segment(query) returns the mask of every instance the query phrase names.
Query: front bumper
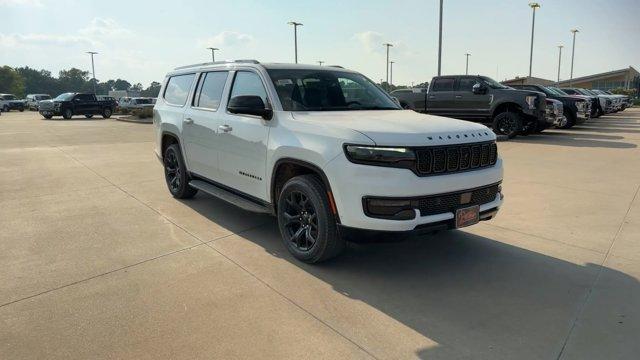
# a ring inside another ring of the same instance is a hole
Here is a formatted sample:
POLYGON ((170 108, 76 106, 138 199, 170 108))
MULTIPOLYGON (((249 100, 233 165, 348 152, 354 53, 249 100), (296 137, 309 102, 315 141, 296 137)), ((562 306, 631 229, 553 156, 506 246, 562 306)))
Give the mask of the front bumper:
MULTIPOLYGON (((409 170, 356 164, 349 162, 343 153, 326 165, 326 174, 331 185, 333 195, 342 225, 346 227, 379 231, 411 231, 432 224, 451 221, 455 218, 454 212, 447 212, 431 215, 421 216, 419 209, 414 209, 415 215, 413 219, 405 220, 393 220, 370 217, 366 215, 363 206, 363 198, 373 197, 402 198, 431 196, 474 189, 501 182, 503 175, 502 161, 499 157, 494 166, 476 170, 435 176, 419 177, 409 170)), ((498 193, 493 201, 480 205, 480 213, 492 210, 496 210, 502 205, 502 193, 498 193)), ((464 207, 469 205, 460 205, 464 207)))

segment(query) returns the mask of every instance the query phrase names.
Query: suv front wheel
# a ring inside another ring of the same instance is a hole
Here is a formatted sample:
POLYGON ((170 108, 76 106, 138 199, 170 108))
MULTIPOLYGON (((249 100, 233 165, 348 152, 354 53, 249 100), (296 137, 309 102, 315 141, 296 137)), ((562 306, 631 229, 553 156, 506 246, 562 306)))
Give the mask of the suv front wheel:
POLYGON ((344 250, 345 240, 339 236, 335 217, 330 207, 327 191, 318 177, 313 175, 301 175, 293 178, 286 182, 279 196, 277 213, 279 228, 285 245, 292 255, 303 262, 312 263, 321 262, 336 256, 344 250))

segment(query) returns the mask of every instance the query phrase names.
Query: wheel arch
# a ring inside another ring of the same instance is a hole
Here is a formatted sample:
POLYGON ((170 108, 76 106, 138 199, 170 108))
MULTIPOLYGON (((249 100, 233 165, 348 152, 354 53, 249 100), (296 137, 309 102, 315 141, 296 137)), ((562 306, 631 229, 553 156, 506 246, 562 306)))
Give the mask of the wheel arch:
POLYGON ((512 111, 516 112, 523 113, 522 108, 521 106, 514 102, 506 101, 507 102, 498 103, 500 104, 496 105, 491 115, 492 120, 497 115, 505 111, 512 111))
POLYGON ((329 180, 323 170, 318 166, 303 160, 287 157, 277 159, 273 167, 270 186, 270 190, 271 202, 274 208, 274 212, 277 211, 277 201, 281 188, 288 180, 296 176, 307 174, 314 174, 318 176, 325 187, 329 201, 330 207, 336 218, 337 223, 340 223, 339 215, 329 180))

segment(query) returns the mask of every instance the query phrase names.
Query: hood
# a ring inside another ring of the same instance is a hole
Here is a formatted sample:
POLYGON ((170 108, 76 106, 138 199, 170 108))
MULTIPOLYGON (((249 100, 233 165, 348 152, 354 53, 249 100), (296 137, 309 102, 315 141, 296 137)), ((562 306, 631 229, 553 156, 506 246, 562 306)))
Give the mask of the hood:
POLYGON ((340 127, 358 132, 370 138, 376 145, 387 146, 426 146, 452 144, 480 142, 484 141, 495 140, 496 137, 492 130, 481 124, 432 115, 423 114, 410 110, 383 110, 371 111, 364 110, 360 111, 327 111, 305 112, 292 112, 293 118, 297 121, 316 123, 321 126, 340 127))

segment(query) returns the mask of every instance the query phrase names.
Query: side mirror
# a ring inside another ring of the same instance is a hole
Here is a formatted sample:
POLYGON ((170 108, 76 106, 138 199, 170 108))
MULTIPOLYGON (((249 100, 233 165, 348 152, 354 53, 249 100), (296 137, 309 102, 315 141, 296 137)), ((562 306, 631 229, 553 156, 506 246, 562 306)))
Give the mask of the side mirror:
POLYGON ((487 90, 486 86, 485 86, 480 83, 475 83, 472 88, 472 92, 475 94, 485 94, 487 90))
POLYGON ((238 96, 231 98, 227 107, 228 111, 235 114, 245 114, 259 116, 266 120, 270 120, 273 116, 273 111, 267 108, 264 103, 261 97, 252 95, 245 96, 238 96))

